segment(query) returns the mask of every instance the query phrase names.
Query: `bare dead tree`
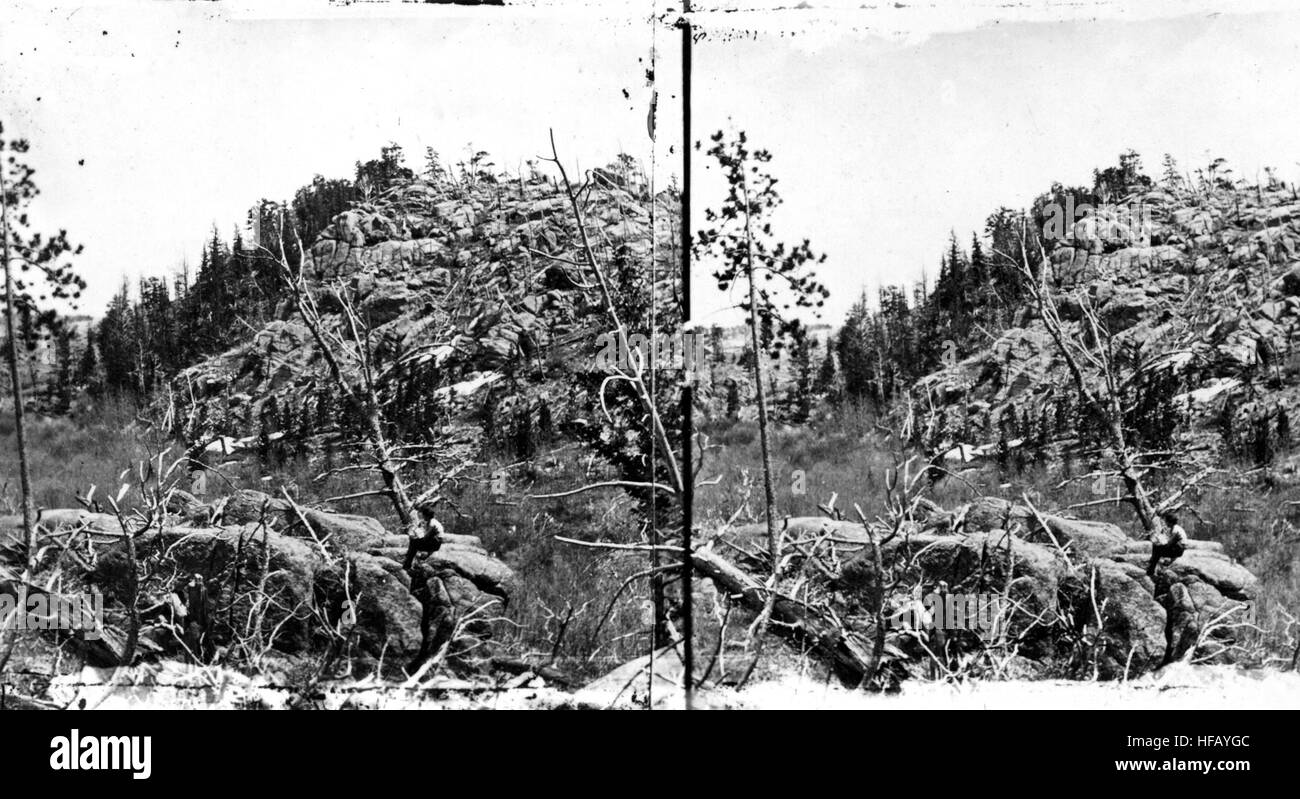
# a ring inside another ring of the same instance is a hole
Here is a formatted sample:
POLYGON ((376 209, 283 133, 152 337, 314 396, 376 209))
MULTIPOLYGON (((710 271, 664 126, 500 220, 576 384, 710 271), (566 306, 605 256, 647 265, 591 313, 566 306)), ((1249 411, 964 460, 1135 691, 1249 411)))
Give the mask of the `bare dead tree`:
POLYGON ((550 132, 551 156, 540 158, 557 166, 577 230, 583 264, 594 275, 603 307, 611 325, 621 352, 629 352, 630 372, 618 364, 615 373, 606 378, 601 388, 603 401, 605 388, 614 381, 624 381, 630 384, 646 414, 656 445, 656 455, 661 458, 669 479, 668 489, 678 497, 683 493, 684 483, 673 445, 660 415, 651 389, 648 371, 651 365, 646 363, 642 353, 628 346, 629 331, 618 312, 608 278, 595 253, 587 229, 587 224, 579 197, 586 189, 586 184, 576 191, 556 149, 553 131, 550 132))
POLYGON ((1067 329, 1060 316, 1057 302, 1048 283, 1047 273, 1048 255, 1041 242, 1037 242, 1042 270, 1036 274, 1029 258, 1027 220, 1022 219, 1018 254, 1014 255, 994 250, 997 254, 1017 265, 1022 283, 1028 291, 1040 319, 1065 363, 1084 406, 1101 424, 1106 436, 1115 473, 1123 481, 1130 501, 1146 533, 1150 535, 1164 529, 1159 514, 1178 503, 1182 497, 1213 470, 1202 469, 1190 477, 1180 488, 1160 501, 1156 501, 1142 478, 1149 467, 1144 458, 1145 453, 1130 442, 1124 427, 1125 415, 1122 394, 1123 381, 1115 356, 1113 338, 1085 292, 1077 291, 1072 295, 1080 309, 1084 330, 1078 335, 1067 329))
MULTIPOLYGON (((437 490, 452 474, 445 473, 435 488, 420 496, 403 478, 402 466, 413 461, 458 460, 463 467, 465 453, 427 450, 418 458, 405 457, 402 444, 390 440, 377 380, 369 328, 361 319, 350 296, 341 287, 330 289, 342 316, 340 330, 324 321, 314 294, 301 270, 291 265, 285 244, 285 211, 281 208, 277 218, 280 245, 278 254, 262 246, 261 252, 277 265, 279 277, 290 293, 298 313, 315 341, 335 387, 363 421, 363 430, 372 468, 379 473, 385 488, 377 493, 389 498, 409 543, 403 568, 412 569, 417 552, 435 550, 440 544, 438 527, 421 519, 420 509, 425 502, 434 500, 437 490)), ((308 263, 304 247, 295 227, 290 224, 299 264, 308 263)))
MULTIPOLYGON (((600 402, 606 420, 613 424, 613 419, 606 404, 606 391, 614 382, 626 382, 631 388, 647 420, 652 442, 650 483, 635 486, 650 490, 652 498, 662 492, 671 494, 678 506, 683 508, 688 483, 692 478, 691 463, 680 464, 658 408, 655 363, 647 363, 646 353, 629 346, 630 333, 619 312, 608 277, 593 247, 580 198, 587 192, 592 180, 588 178, 582 187, 575 188, 560 157, 551 130, 550 135, 551 156, 539 159, 555 165, 577 230, 579 249, 579 261, 533 250, 535 254, 587 270, 594 279, 603 309, 611 326, 619 352, 628 354, 628 363, 612 363, 613 372, 603 380, 600 389, 600 402), (657 461, 667 475, 668 485, 658 483, 653 466, 657 461)), ((660 545, 655 531, 649 550, 651 557, 650 568, 632 575, 619 590, 620 595, 635 579, 646 578, 650 580, 652 600, 655 610, 655 626, 656 638, 661 626, 668 627, 663 579, 668 572, 684 571, 691 554, 681 549, 660 545), (681 560, 662 566, 658 559, 661 552, 678 554, 681 560)), ((691 707, 694 678, 693 650, 688 641, 684 667, 691 676, 687 683, 686 704, 691 707)), ((650 658, 652 664, 659 641, 652 641, 650 658)), ((656 201, 652 191, 650 199, 653 219, 653 205, 656 201)), ((689 371, 684 371, 684 381, 691 380, 689 371)), ((627 487, 633 486, 625 481, 613 481, 627 487)), ((652 530, 658 521, 651 517, 650 523, 652 530)), ((686 370, 699 365, 685 363, 686 370)), ((577 491, 588 490, 596 486, 585 486, 577 491)), ((689 592, 692 588, 687 584, 682 590, 689 592)), ((584 282, 583 288, 591 288, 592 284, 584 282)), ((652 293, 659 288, 652 284, 652 293)), ((651 236, 656 235, 652 224, 651 236)))
POLYGON ((140 602, 142 594, 141 565, 138 558, 137 539, 154 529, 162 532, 168 520, 168 506, 176 489, 174 475, 187 461, 185 457, 167 462, 168 451, 164 450, 155 456, 137 463, 135 472, 136 484, 141 503, 130 512, 121 505, 131 489, 128 469, 122 473, 123 481, 115 495, 107 497, 107 503, 120 528, 128 568, 127 583, 127 623, 126 638, 119 656, 119 666, 130 666, 135 657, 141 625, 140 602))

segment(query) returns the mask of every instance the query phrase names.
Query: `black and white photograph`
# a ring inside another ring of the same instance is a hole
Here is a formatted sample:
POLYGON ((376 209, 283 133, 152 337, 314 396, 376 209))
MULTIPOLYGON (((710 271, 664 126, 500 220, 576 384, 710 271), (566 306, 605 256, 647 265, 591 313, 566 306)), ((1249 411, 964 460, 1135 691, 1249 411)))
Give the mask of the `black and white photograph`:
MULTIPOLYGON (((140 710, 929 710, 967 726, 968 711, 1142 711, 1108 727, 1082 771, 1251 772, 1250 724, 1206 712, 1300 709, 1300 430, 1300 231, 1300 14, 1281 2, 800 3, 633 0, 612 3, 166 2, 21 3, 0 8, 0 184, 4 270, 0 445, 0 708, 107 712, 84 718, 141 720, 140 710)), ((151 751, 60 720, 40 743, 50 772, 116 770, 154 781, 166 768, 161 731, 151 751)), ((218 715, 231 731, 253 726, 237 713, 218 715)))

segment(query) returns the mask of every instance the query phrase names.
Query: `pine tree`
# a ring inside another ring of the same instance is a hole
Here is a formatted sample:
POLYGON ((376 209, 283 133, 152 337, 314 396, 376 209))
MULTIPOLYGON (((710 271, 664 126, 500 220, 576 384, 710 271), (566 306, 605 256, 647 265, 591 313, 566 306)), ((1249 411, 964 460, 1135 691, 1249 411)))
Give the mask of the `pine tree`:
POLYGON ((785 410, 788 420, 793 423, 800 424, 807 421, 811 415, 813 384, 810 343, 805 329, 801 326, 795 328, 793 335, 794 342, 791 352, 791 366, 793 377, 786 397, 785 410))
POLYGON ((1270 414, 1266 411, 1254 420, 1252 446, 1254 463, 1258 466, 1266 465, 1272 461, 1274 453, 1271 437, 1270 414))
POLYGON ((538 413, 538 420, 537 424, 539 437, 544 442, 549 442, 554 434, 554 426, 551 409, 549 404, 544 398, 540 403, 538 413))
POLYGON ((851 308, 837 341, 837 351, 844 393, 849 401, 863 401, 872 396, 872 349, 869 342, 871 321, 867 298, 864 292, 851 308))
POLYGON ((978 306, 985 306, 993 295, 991 288, 991 276, 988 263, 979 236, 972 234, 968 281, 969 289, 978 306))
POLYGON ((76 384, 83 387, 93 395, 99 392, 101 385, 101 378, 96 351, 96 346, 92 336, 88 336, 81 354, 75 377, 76 384))
POLYGON ((752 370, 755 384, 764 484, 764 503, 768 550, 777 569, 780 557, 773 469, 766 402, 767 392, 757 360, 765 353, 775 354, 782 346, 782 340, 798 322, 787 314, 793 307, 819 309, 830 292, 813 275, 811 267, 826 260, 814 253, 807 238, 794 246, 772 241, 772 228, 767 216, 781 203, 774 178, 765 170, 772 157, 769 151, 751 148, 743 130, 729 140, 722 130, 711 136, 712 145, 706 153, 718 163, 730 189, 721 210, 705 209, 705 219, 712 227, 698 232, 696 240, 699 253, 719 258, 720 266, 713 274, 721 292, 736 286, 747 289, 747 298, 740 303, 748 318, 750 341, 756 361, 752 370), (780 295, 770 282, 779 277, 780 295))
POLYGON ((357 161, 355 172, 356 183, 359 187, 364 184, 373 195, 381 194, 399 183, 415 180, 414 172, 404 165, 404 155, 401 146, 394 142, 388 144, 381 148, 380 157, 363 163, 357 161))
POLYGON ((816 392, 824 395, 833 393, 835 385, 836 371, 834 358, 835 338, 832 336, 827 338, 823 360, 819 368, 814 388, 816 392))
POLYGON ((275 468, 273 447, 272 445, 270 425, 267 417, 263 415, 259 426, 258 441, 258 449, 259 459, 264 468, 269 469, 275 468))
POLYGON ((82 248, 69 243, 66 231, 50 236, 29 232, 26 207, 40 193, 32 177, 35 171, 22 160, 30 148, 27 140, 5 140, 0 125, 0 253, 5 283, 5 330, 7 341, 6 357, 13 396, 15 437, 18 453, 22 521, 27 553, 27 569, 33 568, 38 549, 36 537, 36 510, 28 459, 24 400, 19 369, 16 314, 21 311, 30 312, 36 308, 36 297, 75 301, 85 287, 85 281, 77 275, 68 259, 80 253, 82 248), (21 275, 14 275, 15 265, 21 275))
POLYGON ((733 379, 728 379, 726 385, 726 396, 725 400, 726 416, 731 419, 738 418, 741 405, 738 382, 733 379))
POLYGON ((1150 190, 1154 182, 1142 172, 1141 158, 1138 153, 1131 149, 1119 155, 1119 165, 1101 170, 1094 170, 1094 182, 1093 193, 1104 203, 1119 202, 1132 192, 1150 190))
POLYGON ((124 282, 118 292, 111 300, 97 331, 99 354, 103 372, 105 389, 114 393, 129 393, 134 391, 137 384, 137 373, 134 312, 130 299, 128 286, 124 282))
POLYGON ((1163 156, 1162 163, 1162 183, 1167 189, 1176 190, 1182 188, 1184 184, 1184 179, 1178 167, 1177 162, 1172 154, 1167 153, 1163 156))
POLYGON ((311 395, 307 395, 303 399, 299 416, 299 435, 301 439, 305 440, 314 434, 318 425, 316 410, 316 398, 311 395))
POLYGON ((738 356, 736 362, 738 367, 748 370, 752 370, 755 365, 754 351, 749 345, 745 345, 738 356))
POLYGON ((533 457, 536 449, 536 444, 531 411, 525 404, 521 403, 515 409, 514 414, 512 434, 514 454, 520 460, 527 460, 533 457))
POLYGON ((431 145, 426 150, 424 177, 430 183, 436 186, 442 184, 446 179, 445 169, 439 154, 431 145))
POLYGON ((952 330, 959 334, 964 331, 965 316, 968 309, 967 293, 969 289, 968 280, 967 258, 960 248, 955 232, 951 232, 948 253, 941 263, 940 281, 936 285, 936 294, 940 300, 940 307, 952 314, 952 330))
POLYGON ((74 387, 76 367, 73 362, 72 346, 75 332, 66 326, 60 326, 55 337, 55 377, 50 383, 49 405, 53 413, 60 414, 66 413, 71 408, 74 387))

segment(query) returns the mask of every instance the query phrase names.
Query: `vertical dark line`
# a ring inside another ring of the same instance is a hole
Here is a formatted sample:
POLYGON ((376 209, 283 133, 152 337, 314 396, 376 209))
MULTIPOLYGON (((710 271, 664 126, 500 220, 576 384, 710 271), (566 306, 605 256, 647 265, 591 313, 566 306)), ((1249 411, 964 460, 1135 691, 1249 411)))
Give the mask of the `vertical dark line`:
MULTIPOLYGON (((682 431, 682 498, 683 528, 682 532, 683 562, 682 570, 683 656, 684 665, 683 682, 686 709, 690 709, 693 703, 694 683, 693 610, 693 568, 691 559, 693 515, 692 441, 693 435, 693 382, 702 372, 700 364, 692 362, 695 373, 684 380, 681 401, 682 431)), ((683 189, 681 205, 683 332, 691 319, 691 155, 691 100, 692 28, 688 17, 684 16, 682 22, 682 105, 683 135, 681 144, 683 161, 683 189)), ((684 0, 684 13, 689 14, 691 10, 690 0, 684 0)), ((693 341, 687 347, 698 353, 693 341)))

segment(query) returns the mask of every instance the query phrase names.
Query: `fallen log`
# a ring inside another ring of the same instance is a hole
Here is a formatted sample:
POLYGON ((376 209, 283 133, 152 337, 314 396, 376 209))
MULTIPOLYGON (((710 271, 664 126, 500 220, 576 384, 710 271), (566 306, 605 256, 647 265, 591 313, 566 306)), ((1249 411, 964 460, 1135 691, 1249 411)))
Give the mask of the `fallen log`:
POLYGON ((574 679, 550 664, 536 664, 524 659, 493 657, 489 661, 492 668, 514 676, 534 675, 539 676, 548 681, 566 687, 574 685, 574 679))
MULTIPOLYGON (((98 635, 86 635, 87 630, 82 626, 72 629, 57 627, 57 619, 45 621, 52 626, 28 628, 0 616, 0 640, 6 635, 21 632, 30 632, 36 635, 49 634, 68 644, 92 665, 114 666, 120 664, 124 653, 123 636, 111 627, 102 626, 102 619, 91 616, 85 616, 75 620, 81 625, 92 624, 91 632, 98 635)), ((21 605, 15 604, 9 612, 27 616, 30 607, 27 603, 34 598, 44 598, 41 613, 47 617, 52 611, 57 613, 60 602, 66 601, 63 596, 26 581, 0 565, 0 594, 21 599, 21 605)))
MULTIPOLYGON (((778 595, 772 609, 770 630, 808 648, 820 659, 824 661, 847 686, 858 687, 867 676, 875 671, 870 643, 860 636, 848 630, 830 615, 804 603, 778 595)), ((769 594, 766 586, 721 556, 709 545, 694 550, 691 555, 694 569, 712 580, 717 587, 755 613, 763 612, 769 594)))

